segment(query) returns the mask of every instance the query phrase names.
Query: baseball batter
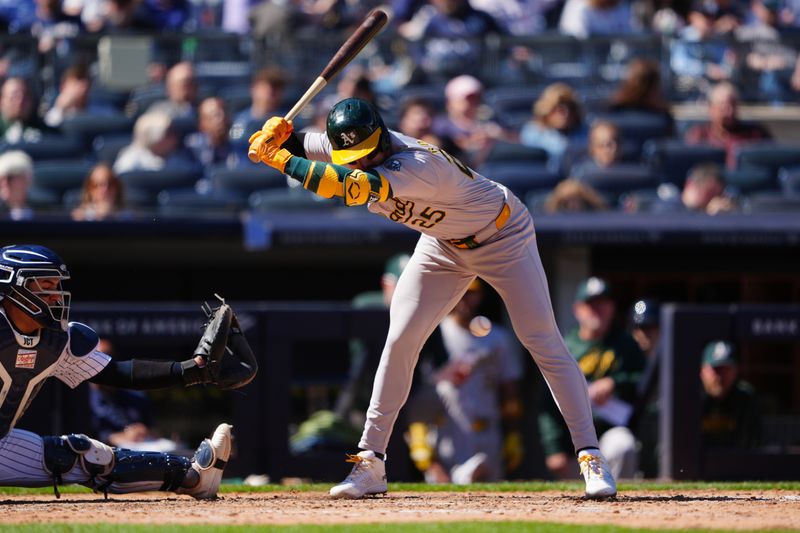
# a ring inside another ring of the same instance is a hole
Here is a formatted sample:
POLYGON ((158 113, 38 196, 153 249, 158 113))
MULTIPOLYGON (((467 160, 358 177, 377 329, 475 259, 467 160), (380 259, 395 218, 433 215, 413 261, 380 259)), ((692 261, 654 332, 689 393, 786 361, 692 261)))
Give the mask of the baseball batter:
POLYGON ((272 117, 262 130, 250 136, 250 149, 263 162, 300 181, 305 188, 324 197, 342 197, 346 206, 367 205, 369 210, 422 233, 410 261, 400 278, 390 306, 390 326, 377 372, 359 452, 348 459, 355 464, 346 479, 329 491, 333 497, 357 498, 387 491, 384 456, 397 415, 408 397, 414 368, 423 343, 464 293, 473 279, 478 275, 496 290, 506 305, 515 333, 531 354, 542 373, 567 424, 586 484, 586 497, 604 498, 616 495, 616 484, 599 451, 584 376, 566 347, 554 319, 545 275, 538 253, 533 222, 526 206, 503 186, 484 177, 435 146, 388 130, 376 109, 366 101, 352 98, 338 102, 328 114, 326 133, 292 134, 292 124, 281 117, 272 117))
POLYGON ((117 361, 97 349, 99 341, 97 334, 85 324, 68 321, 71 294, 62 289, 62 281, 71 277, 64 263, 52 250, 36 245, 11 245, 0 249, 0 485, 34 487, 52 485, 58 497, 58 485, 77 483, 105 493, 124 493, 160 490, 188 494, 198 499, 214 498, 231 451, 231 425, 219 424, 211 438, 203 441, 191 459, 178 455, 113 448, 83 434, 44 436, 14 428, 48 377, 54 377, 73 388, 86 381, 118 387, 148 389, 208 382, 207 373, 212 364, 199 355, 184 362, 139 360, 117 361))

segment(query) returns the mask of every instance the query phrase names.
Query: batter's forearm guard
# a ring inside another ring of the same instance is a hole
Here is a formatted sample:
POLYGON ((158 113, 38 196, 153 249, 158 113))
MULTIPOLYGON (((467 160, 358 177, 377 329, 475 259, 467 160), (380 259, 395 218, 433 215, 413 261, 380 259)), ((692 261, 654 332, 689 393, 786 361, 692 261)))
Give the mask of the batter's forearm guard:
POLYGON ((371 172, 350 169, 340 165, 309 160, 295 155, 286 164, 284 172, 292 178, 298 181, 307 189, 325 198, 338 197, 344 197, 346 205, 363 205, 372 198, 378 201, 385 201, 391 194, 391 189, 387 181, 381 175, 371 172))

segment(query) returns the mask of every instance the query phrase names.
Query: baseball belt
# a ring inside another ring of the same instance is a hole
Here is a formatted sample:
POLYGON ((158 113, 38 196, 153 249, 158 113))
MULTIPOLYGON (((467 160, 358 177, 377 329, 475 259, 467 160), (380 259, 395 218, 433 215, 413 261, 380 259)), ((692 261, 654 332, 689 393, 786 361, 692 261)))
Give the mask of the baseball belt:
POLYGON ((503 227, 504 227, 508 220, 511 212, 508 204, 505 202, 499 214, 494 221, 473 235, 459 239, 452 239, 448 241, 454 246, 461 249, 472 249, 477 248, 503 227))

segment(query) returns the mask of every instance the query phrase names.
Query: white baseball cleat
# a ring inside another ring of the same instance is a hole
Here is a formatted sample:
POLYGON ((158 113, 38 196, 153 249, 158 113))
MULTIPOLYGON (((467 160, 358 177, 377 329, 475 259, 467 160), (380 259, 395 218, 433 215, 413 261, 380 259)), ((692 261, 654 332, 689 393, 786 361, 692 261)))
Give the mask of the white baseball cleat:
POLYGON ((384 461, 376 456, 374 452, 367 450, 354 455, 348 455, 347 462, 355 463, 349 475, 339 484, 330 489, 330 496, 337 498, 344 498, 357 499, 367 495, 387 493, 387 481, 384 461))
POLYGON ((484 481, 489 473, 489 456, 485 453, 479 452, 463 463, 453 468, 451 472, 451 477, 452 483, 461 485, 474 483, 484 481))
POLYGON ((226 423, 222 423, 216 429, 210 439, 204 439, 196 450, 191 467, 199 474, 199 482, 193 487, 178 491, 190 495, 197 499, 215 499, 222 477, 223 470, 226 466, 230 456, 232 439, 231 432, 232 426, 226 423))
POLYGON ((578 461, 580 466, 580 470, 585 480, 586 485, 585 494, 588 499, 602 499, 615 497, 617 493, 616 483, 603 456, 598 449, 588 449, 579 452, 578 461))

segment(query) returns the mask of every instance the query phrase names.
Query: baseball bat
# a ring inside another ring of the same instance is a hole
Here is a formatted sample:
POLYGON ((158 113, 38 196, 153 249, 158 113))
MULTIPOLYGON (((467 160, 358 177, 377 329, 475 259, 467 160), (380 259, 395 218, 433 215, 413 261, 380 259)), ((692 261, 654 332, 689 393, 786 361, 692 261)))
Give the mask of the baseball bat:
MULTIPOLYGON (((375 7, 365 18, 359 26, 338 50, 313 83, 284 117, 288 121, 294 119, 302 110, 346 65, 350 63, 365 46, 384 27, 388 20, 388 15, 382 10, 375 7)), ((254 162, 259 162, 258 154, 251 149, 248 153, 249 159, 254 162)))

